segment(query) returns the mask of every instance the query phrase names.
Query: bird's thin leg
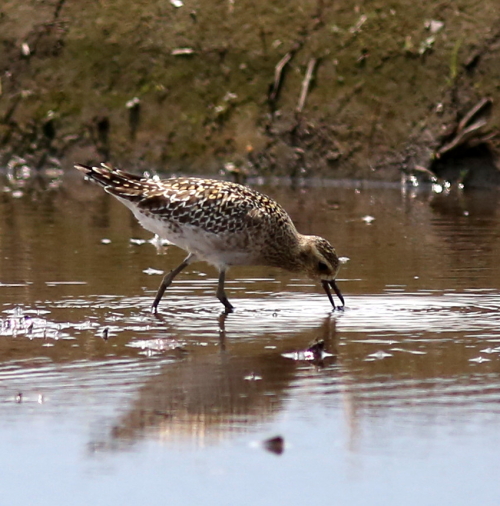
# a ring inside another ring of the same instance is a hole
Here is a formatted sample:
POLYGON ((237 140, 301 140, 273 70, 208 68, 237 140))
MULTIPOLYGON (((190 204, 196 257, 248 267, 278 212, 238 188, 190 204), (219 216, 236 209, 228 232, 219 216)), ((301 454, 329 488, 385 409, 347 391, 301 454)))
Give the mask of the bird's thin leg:
POLYGON ((220 270, 217 292, 216 293, 217 297, 220 301, 225 307, 225 313, 227 314, 233 312, 234 307, 230 303, 227 298, 224 288, 225 278, 225 269, 220 270))
POLYGON ((331 280, 329 283, 330 285, 333 289, 340 300, 342 304, 343 305, 338 308, 341 309, 345 306, 345 302, 342 294, 335 281, 336 280, 331 280))
POLYGON ((191 262, 192 256, 190 253, 180 265, 165 275, 160 286, 158 290, 154 301, 152 305, 152 312, 156 314, 158 305, 165 291, 172 282, 175 277, 191 262))

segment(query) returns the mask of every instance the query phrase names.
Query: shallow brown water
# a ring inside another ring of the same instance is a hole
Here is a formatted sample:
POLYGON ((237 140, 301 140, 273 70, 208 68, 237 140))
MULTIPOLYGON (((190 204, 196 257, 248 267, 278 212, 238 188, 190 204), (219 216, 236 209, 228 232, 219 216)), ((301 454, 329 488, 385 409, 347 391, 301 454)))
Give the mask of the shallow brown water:
POLYGON ((321 287, 274 269, 241 268, 228 272, 227 292, 237 311, 221 321, 214 269, 201 263, 191 266, 166 292, 158 319, 148 311, 161 277, 156 271, 170 269, 184 257, 174 246, 159 252, 126 209, 98 189, 73 176, 64 182, 30 181, 22 186, 2 179, 0 202, 0 467, 4 504, 140 504, 368 504, 499 504, 500 382, 500 270, 498 265, 500 238, 499 197, 498 193, 439 193, 358 184, 268 185, 260 188, 286 206, 301 232, 325 235, 348 260, 341 269, 339 284, 346 298, 346 310, 332 313, 321 287), (274 435, 284 438, 284 453, 274 455, 262 443, 274 435), (322 360, 313 360, 304 350, 321 339, 326 352, 322 360))

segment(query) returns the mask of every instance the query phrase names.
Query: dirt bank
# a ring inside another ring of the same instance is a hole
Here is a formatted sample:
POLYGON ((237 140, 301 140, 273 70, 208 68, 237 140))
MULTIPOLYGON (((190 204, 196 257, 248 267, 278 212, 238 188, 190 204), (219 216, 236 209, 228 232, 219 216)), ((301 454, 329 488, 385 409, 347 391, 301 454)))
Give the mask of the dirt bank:
POLYGON ((400 179, 401 170, 423 175, 428 169, 448 179, 497 183, 495 133, 500 121, 497 105, 500 91, 500 13, 496 0, 415 3, 407 0, 343 2, 323 1, 272 2, 175 0, 162 2, 114 0, 82 3, 74 0, 5 0, 0 7, 0 152, 3 165, 15 155, 25 157, 33 166, 42 167, 61 159, 65 167, 75 162, 110 160, 125 167, 151 168, 163 171, 213 173, 229 162, 259 173, 299 174, 388 179, 400 179), (471 159, 457 171, 450 171, 449 166, 471 159))

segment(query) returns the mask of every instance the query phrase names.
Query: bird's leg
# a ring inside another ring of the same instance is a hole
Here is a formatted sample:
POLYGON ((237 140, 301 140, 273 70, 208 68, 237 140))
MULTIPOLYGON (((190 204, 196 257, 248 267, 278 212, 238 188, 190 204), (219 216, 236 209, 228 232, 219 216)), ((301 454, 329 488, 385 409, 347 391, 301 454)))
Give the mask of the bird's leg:
POLYGON ((153 313, 157 313, 157 308, 160 301, 165 291, 172 282, 175 277, 190 263, 192 257, 191 253, 180 265, 165 275, 160 286, 158 290, 154 301, 151 308, 153 313))
POLYGON ((225 307, 225 313, 227 314, 233 312, 234 307, 230 303, 227 298, 224 288, 225 278, 225 269, 220 270, 217 292, 216 293, 217 297, 220 301, 225 307))

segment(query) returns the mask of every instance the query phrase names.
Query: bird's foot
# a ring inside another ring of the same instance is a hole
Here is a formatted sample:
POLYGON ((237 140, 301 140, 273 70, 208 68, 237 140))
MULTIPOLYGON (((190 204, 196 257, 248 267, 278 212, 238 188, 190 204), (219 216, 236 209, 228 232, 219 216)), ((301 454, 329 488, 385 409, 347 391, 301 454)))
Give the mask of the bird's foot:
POLYGON ((229 304, 230 305, 225 305, 225 309, 223 313, 225 315, 227 315, 234 312, 234 308, 233 306, 229 304))

